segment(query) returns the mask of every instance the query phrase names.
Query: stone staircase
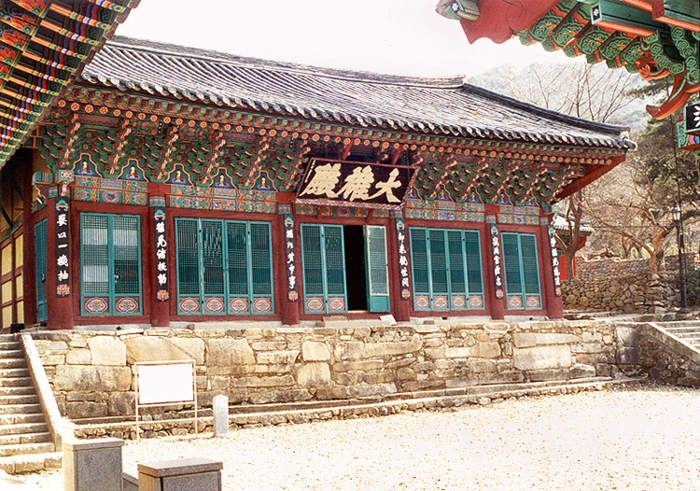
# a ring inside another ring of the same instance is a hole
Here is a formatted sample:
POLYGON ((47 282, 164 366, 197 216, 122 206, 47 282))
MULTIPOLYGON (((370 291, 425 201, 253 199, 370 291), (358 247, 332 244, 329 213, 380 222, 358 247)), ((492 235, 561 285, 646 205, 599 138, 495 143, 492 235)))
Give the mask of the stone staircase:
POLYGON ((677 321, 675 322, 667 322, 660 324, 665 330, 687 345, 700 351, 700 321, 677 321))
POLYGON ((41 405, 33 384, 25 358, 21 343, 12 335, 0 335, 0 464, 9 458, 31 454, 45 454, 54 451, 54 444, 43 414, 41 405))

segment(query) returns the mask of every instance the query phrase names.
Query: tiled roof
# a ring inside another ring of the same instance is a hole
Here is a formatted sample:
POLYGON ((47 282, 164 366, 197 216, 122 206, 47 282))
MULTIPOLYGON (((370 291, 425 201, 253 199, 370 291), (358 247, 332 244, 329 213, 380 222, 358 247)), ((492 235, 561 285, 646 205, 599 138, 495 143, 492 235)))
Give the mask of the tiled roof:
POLYGON ((625 137, 627 128, 590 122, 547 110, 464 83, 462 78, 424 79, 335 70, 246 58, 215 52, 126 38, 117 36, 102 49, 82 73, 82 79, 91 83, 125 90, 234 108, 370 127, 478 138, 608 147, 624 149, 634 148, 635 144, 625 137))
POLYGON ((84 65, 113 33, 118 23, 123 22, 140 0, 115 0, 96 2, 92 0, 0 0, 0 166, 1 168, 31 132, 64 89, 71 84, 84 65))

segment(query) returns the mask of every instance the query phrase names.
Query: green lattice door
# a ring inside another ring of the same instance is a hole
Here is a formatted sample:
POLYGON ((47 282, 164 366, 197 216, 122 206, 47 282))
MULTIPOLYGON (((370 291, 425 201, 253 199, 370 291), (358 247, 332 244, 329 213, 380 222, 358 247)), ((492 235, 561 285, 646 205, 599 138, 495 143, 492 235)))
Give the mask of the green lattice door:
POLYGON ((262 314, 273 313, 272 260, 270 230, 270 224, 265 222, 249 222, 191 219, 175 219, 176 230, 178 302, 178 312, 182 314, 262 314))
POLYGON ((132 215, 111 215, 82 213, 81 218, 81 290, 82 310, 84 315, 138 315, 142 313, 140 244, 140 217, 132 215))
POLYGON ((47 232, 47 221, 44 219, 35 224, 35 265, 36 287, 37 311, 37 322, 42 322, 47 320, 46 275, 47 260, 46 256, 47 252, 46 248, 47 232))
POLYGON ((389 312, 390 308, 387 255, 386 236, 386 230, 384 226, 372 226, 366 225, 365 230, 366 268, 367 280, 368 310, 371 312, 389 312))
POLYGON ((450 310, 484 310, 483 284, 479 230, 460 230, 411 228, 409 232, 411 249, 411 267, 413 278, 414 300, 414 309, 421 310, 445 311, 450 310))
POLYGON ((524 309, 537 310, 542 309, 536 238, 535 234, 507 233, 502 233, 503 258, 508 308, 514 310, 524 309))
POLYGON ((319 225, 301 224, 304 296, 305 302, 305 313, 336 313, 347 312, 347 303, 343 231, 343 227, 336 225, 319 225))

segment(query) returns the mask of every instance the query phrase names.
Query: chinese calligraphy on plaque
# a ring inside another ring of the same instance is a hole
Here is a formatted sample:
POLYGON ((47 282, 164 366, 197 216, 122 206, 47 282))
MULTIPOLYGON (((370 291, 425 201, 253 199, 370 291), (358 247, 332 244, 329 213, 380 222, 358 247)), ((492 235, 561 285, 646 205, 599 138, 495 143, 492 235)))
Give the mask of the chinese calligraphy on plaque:
POLYGON ((399 206, 402 202, 415 169, 410 167, 385 164, 354 162, 340 162, 321 159, 312 159, 307 170, 298 193, 298 200, 312 202, 319 200, 330 200, 342 202, 351 206, 360 206, 383 205, 393 207, 399 206))
POLYGON ((404 299, 409 299, 411 295, 410 289, 408 268, 409 264, 406 243, 405 225, 402 219, 396 219, 397 238, 398 248, 399 267, 401 287, 401 297, 404 299))
POLYGON ((553 227, 549 227, 548 230, 549 241, 551 250, 551 254, 554 277, 555 295, 557 296, 561 296, 561 288, 560 271, 560 267, 556 245, 555 231, 553 227))
POLYGON ((56 202, 56 246, 57 296, 64 297, 70 295, 70 263, 69 240, 69 206, 67 201, 61 199, 56 202))
POLYGON ((158 301, 167 301, 169 298, 168 275, 167 246, 165 220, 165 213, 163 208, 154 208, 155 237, 156 271, 155 270, 157 288, 156 293, 158 301))
POLYGON ((287 216, 284 221, 285 241, 285 254, 287 271, 288 289, 288 297, 289 301, 297 301, 299 297, 298 291, 296 267, 295 264, 295 253, 294 230, 294 221, 291 216, 287 216))
POLYGON ((495 293, 497 298, 503 298, 504 296, 503 269, 502 264, 502 258, 501 254, 499 233, 497 228, 495 225, 491 225, 490 229, 493 261, 495 288, 495 293))

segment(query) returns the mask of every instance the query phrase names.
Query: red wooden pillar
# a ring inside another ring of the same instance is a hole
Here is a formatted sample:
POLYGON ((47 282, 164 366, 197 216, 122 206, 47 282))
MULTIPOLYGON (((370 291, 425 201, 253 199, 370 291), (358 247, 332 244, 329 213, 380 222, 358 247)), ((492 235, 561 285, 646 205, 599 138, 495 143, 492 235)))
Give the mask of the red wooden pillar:
POLYGON ((412 300, 409 268, 408 235, 404 220, 401 212, 394 212, 391 217, 387 232, 389 274, 392 312, 396 320, 400 322, 409 321, 412 308, 412 300))
MULTIPOLYGON (((545 217, 540 219, 541 226, 538 234, 539 266, 544 282, 544 301, 547 309, 548 317, 556 319, 563 318, 563 305, 561 297, 561 287, 556 285, 553 256, 557 252, 550 242, 549 231, 549 219, 545 217)), ((558 257, 554 256, 556 258, 557 268, 559 262, 558 257)))
POLYGON ((495 320, 504 319, 506 311, 505 276, 503 265, 503 254, 500 235, 496 223, 496 214, 498 209, 498 205, 486 205, 486 213, 485 220, 486 224, 484 236, 482 243, 483 258, 482 260, 484 269, 483 276, 485 284, 485 292, 490 310, 491 318, 495 320))
POLYGON ((35 218, 32 212, 33 188, 32 184, 33 172, 33 163, 30 156, 25 164, 22 179, 23 193, 24 197, 23 204, 23 233, 24 237, 23 244, 23 270, 22 274, 23 284, 24 320, 25 325, 34 324, 37 320, 36 270, 35 231, 35 218))
POLYGON ((74 325, 74 296, 79 294, 79 255, 74 252, 79 250, 79 224, 79 216, 72 217, 69 209, 62 208, 63 204, 70 206, 70 196, 67 182, 58 182, 58 188, 51 188, 47 206, 47 265, 46 280, 47 310, 48 314, 47 325, 48 329, 72 329, 74 325), (67 214, 69 226, 67 237, 58 239, 57 232, 60 227, 58 223, 59 215, 67 214), (69 277, 67 286, 61 282, 58 277, 59 272, 64 271, 63 250, 69 251, 67 256, 69 277), (67 243, 67 247, 61 247, 59 252, 59 246, 62 246, 67 243))
POLYGON ((170 327, 170 307, 173 296, 173 287, 175 279, 174 268, 175 260, 169 256, 175 254, 175 239, 174 230, 168 230, 168 224, 172 224, 172 220, 168 220, 164 192, 160 183, 149 183, 149 210, 147 224, 143 236, 146 240, 142 251, 144 278, 144 299, 148 294, 150 302, 150 322, 152 327, 170 327))
POLYGON ((292 210, 293 205, 292 200, 294 195, 290 193, 278 193, 278 219, 275 223, 278 233, 273 233, 273 237, 281 237, 277 244, 273 243, 273 264, 277 265, 277 271, 281 272, 275 275, 275 295, 281 300, 279 303, 281 310, 283 325, 299 325, 301 304, 299 291, 303 273, 300 264, 300 241, 296 239, 299 234, 292 210))

